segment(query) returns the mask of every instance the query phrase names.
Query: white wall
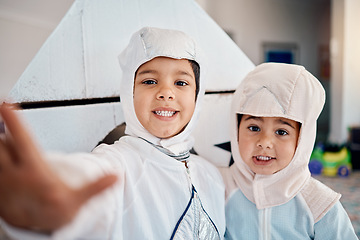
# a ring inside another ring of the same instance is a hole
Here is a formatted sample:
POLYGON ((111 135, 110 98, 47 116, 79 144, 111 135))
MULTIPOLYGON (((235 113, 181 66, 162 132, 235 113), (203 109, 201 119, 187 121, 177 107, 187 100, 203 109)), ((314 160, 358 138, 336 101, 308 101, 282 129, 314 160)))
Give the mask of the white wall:
POLYGON ((330 140, 337 143, 341 143, 347 140, 348 134, 348 127, 360 125, 360 99, 359 95, 360 85, 360 70, 359 66, 360 46, 360 31, 359 27, 360 17, 360 1, 354 0, 332 0, 332 24, 331 47, 331 59, 332 69, 331 73, 332 77, 331 81, 332 85, 332 104, 330 140))
POLYGON ((329 121, 331 102, 330 81, 320 74, 319 53, 319 47, 329 48, 330 34, 330 9, 331 5, 329 0, 304 0, 300 1, 278 0, 198 0, 199 3, 222 28, 231 33, 234 40, 237 44, 252 61, 257 65, 264 61, 263 52, 263 42, 288 43, 292 43, 297 45, 298 49, 298 57, 296 63, 303 65, 321 81, 326 91, 327 97, 326 103, 318 122, 318 141, 327 141, 329 126, 329 121))
POLYGON ((36 53, 51 32, 51 30, 9 20, 0 18, 0 40, 0 73, 1 71, 0 80, 1 84, 0 93, 0 98, 5 97, 36 53))
POLYGON ((360 124, 360 103, 359 99, 360 83, 360 69, 359 65, 360 47, 360 0, 345 0, 345 23, 344 27, 345 29, 344 36, 345 34, 344 51, 344 97, 345 95, 343 106, 344 104, 344 119, 345 127, 356 125, 359 126, 360 124))
POLYGON ((225 0, 221 1, 213 0, 209 0, 203 6, 212 18, 227 31, 232 32, 234 40, 250 59, 256 64, 263 62, 263 56, 262 43, 267 42, 294 43, 298 45, 299 51, 299 59, 298 63, 305 66, 309 71, 316 75, 318 74, 318 47, 320 42, 328 42, 329 36, 328 27, 323 26, 327 24, 324 15, 328 9, 326 5, 329 1, 322 1, 304 0, 300 1, 278 0, 225 0))
POLYGON ((74 0, 49 1, 37 0, 0 0, 0 73, 0 99, 4 99, 42 45, 62 18, 74 0))

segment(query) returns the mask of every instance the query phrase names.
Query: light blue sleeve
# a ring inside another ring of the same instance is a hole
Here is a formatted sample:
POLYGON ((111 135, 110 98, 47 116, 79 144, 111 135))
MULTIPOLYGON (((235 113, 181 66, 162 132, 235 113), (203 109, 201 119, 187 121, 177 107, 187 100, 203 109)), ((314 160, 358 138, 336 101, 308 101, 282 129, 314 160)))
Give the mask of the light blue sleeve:
POLYGON ((323 218, 315 224, 314 228, 315 232, 315 240, 343 239, 350 240, 358 240, 351 222, 345 210, 340 202, 337 202, 323 218))

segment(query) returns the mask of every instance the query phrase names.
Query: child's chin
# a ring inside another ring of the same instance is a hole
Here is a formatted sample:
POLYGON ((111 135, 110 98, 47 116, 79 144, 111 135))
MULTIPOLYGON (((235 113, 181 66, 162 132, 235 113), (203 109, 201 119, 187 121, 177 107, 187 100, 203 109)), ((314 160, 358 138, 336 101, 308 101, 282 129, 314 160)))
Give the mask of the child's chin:
POLYGON ((170 131, 165 131, 161 132, 153 133, 152 134, 161 139, 167 139, 175 136, 179 134, 183 131, 184 128, 178 131, 171 129, 170 131))
POLYGON ((162 139, 168 139, 177 135, 179 133, 164 133, 160 134, 156 134, 158 135, 154 134, 154 135, 159 138, 162 139))
POLYGON ((268 169, 264 170, 263 168, 262 170, 256 169, 251 170, 256 174, 263 175, 271 175, 277 172, 278 171, 273 172, 275 171, 268 169))

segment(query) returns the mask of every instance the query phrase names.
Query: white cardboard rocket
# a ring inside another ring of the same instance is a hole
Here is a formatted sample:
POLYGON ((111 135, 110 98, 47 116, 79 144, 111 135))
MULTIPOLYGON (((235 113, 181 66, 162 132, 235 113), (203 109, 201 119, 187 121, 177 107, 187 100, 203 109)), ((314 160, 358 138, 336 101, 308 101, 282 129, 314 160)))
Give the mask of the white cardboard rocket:
MULTIPOLYGON (((219 166, 227 166, 231 154, 217 145, 229 141, 228 125, 231 93, 222 93, 234 90, 246 74, 255 66, 228 36, 205 12, 194 0, 76 0, 63 19, 38 52, 9 94, 9 101, 20 103, 41 103, 83 99, 101 99, 119 96, 119 84, 121 72, 117 57, 127 44, 132 34, 143 26, 149 26, 182 30, 194 38, 207 57, 202 67, 206 69, 207 83, 207 92, 216 92, 216 94, 207 94, 204 103, 197 129, 194 133, 196 143, 194 148, 197 153, 219 166)), ((69 152, 90 151, 114 128, 124 122, 120 102, 92 104, 86 102, 82 105, 55 107, 33 108, 21 111, 31 131, 44 150, 69 152)))

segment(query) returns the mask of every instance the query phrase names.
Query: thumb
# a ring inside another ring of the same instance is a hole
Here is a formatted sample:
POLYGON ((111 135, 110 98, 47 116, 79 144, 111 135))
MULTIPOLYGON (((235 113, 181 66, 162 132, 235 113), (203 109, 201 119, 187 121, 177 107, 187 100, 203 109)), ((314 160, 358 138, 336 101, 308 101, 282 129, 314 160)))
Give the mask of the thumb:
POLYGON ((117 176, 115 175, 107 175, 100 178, 94 182, 87 185, 80 189, 80 199, 79 199, 81 204, 85 202, 94 196, 113 185, 117 180, 117 176))

